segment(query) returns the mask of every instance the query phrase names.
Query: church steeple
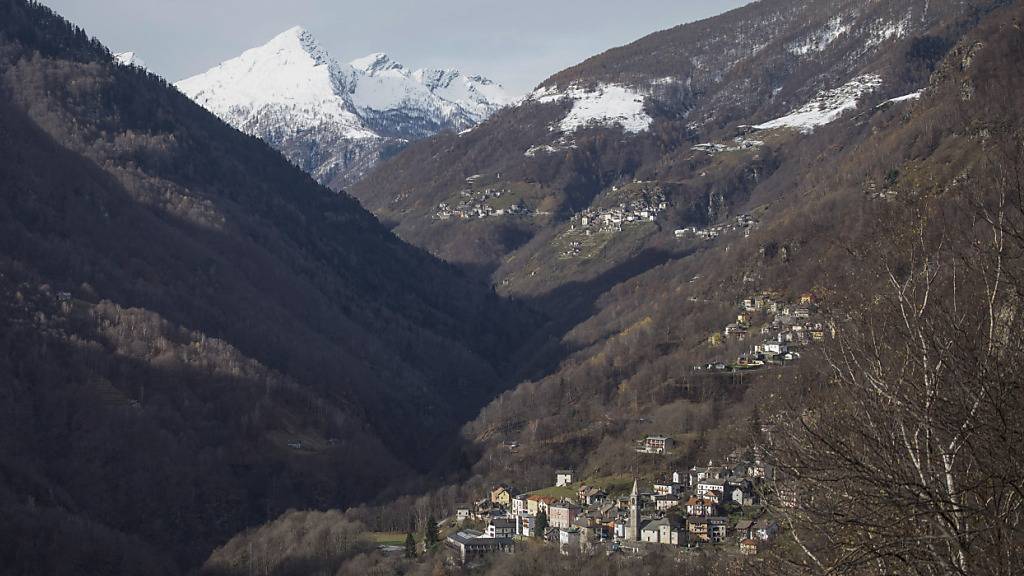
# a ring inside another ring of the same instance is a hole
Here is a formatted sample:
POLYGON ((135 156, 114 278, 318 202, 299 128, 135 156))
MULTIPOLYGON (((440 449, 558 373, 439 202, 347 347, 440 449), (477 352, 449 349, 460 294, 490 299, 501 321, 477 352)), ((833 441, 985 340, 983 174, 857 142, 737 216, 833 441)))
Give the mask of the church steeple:
POLYGON ((640 541, 640 495, 639 491, 638 478, 634 477, 634 482, 630 498, 629 506, 630 510, 630 517, 626 532, 626 540, 633 541, 640 541))

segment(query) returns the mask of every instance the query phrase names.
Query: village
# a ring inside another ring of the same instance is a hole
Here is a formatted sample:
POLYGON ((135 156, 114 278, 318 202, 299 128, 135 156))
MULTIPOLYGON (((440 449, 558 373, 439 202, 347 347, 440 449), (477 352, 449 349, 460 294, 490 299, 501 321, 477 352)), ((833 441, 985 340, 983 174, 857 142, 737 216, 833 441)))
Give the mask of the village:
POLYGON ((561 247, 560 258, 565 259, 593 257, 597 252, 596 248, 609 240, 611 235, 622 233, 627 227, 656 222, 659 214, 668 209, 668 203, 661 188, 657 184, 637 181, 620 187, 614 185, 603 200, 604 206, 599 203, 573 215, 570 219, 568 228, 561 237, 561 247))
MULTIPOLYGON (((710 546, 727 554, 756 555, 776 538, 781 528, 762 500, 773 488, 775 473, 756 450, 737 450, 723 464, 702 466, 652 479, 631 476, 625 485, 621 478, 579 479, 573 469, 556 470, 552 487, 519 494, 510 484, 495 485, 484 499, 456 507, 453 530, 445 542, 452 561, 465 565, 493 553, 514 553, 526 540, 556 546, 562 554, 606 554, 643 555, 655 545, 681 551, 710 546)), ((693 368, 697 371, 735 372, 781 366, 800 358, 799 348, 826 339, 826 325, 818 319, 815 295, 807 291, 789 302, 774 291, 762 291, 740 300, 736 320, 708 338, 711 348, 740 343, 751 345, 731 363, 718 361, 693 368)), ((668 435, 650 435, 637 442, 635 452, 658 456, 672 453, 676 442, 668 435)), ((777 500, 781 506, 792 506, 793 496, 779 493, 777 500)))
POLYGON ((486 188, 480 192, 469 189, 460 191, 460 200, 457 205, 452 206, 447 202, 440 203, 434 217, 441 220, 458 219, 479 219, 496 216, 511 215, 528 215, 533 212, 520 199, 509 203, 505 206, 497 207, 504 195, 508 194, 508 191, 495 188, 486 188))
POLYGON ((667 209, 668 205, 662 190, 658 186, 650 187, 649 183, 636 182, 624 188, 612 187, 611 194, 625 197, 613 206, 604 208, 598 207, 590 207, 574 215, 571 220, 570 230, 579 230, 588 235, 593 232, 621 232, 624 224, 656 221, 657 215, 667 209))
POLYGON ((738 136, 733 139, 733 144, 709 143, 704 143, 696 144, 691 147, 692 150, 703 152, 709 155, 713 155, 724 152, 733 152, 760 148, 765 145, 765 141, 749 139, 742 136, 738 136))
POLYGON ((724 327, 723 331, 712 334, 708 339, 708 344, 713 348, 722 347, 727 341, 740 342, 756 341, 747 351, 739 355, 735 362, 716 361, 703 365, 694 367, 694 371, 725 371, 752 370, 772 366, 780 366, 800 358, 800 348, 814 342, 824 342, 827 333, 825 324, 816 317, 815 296, 811 293, 803 293, 796 304, 781 302, 776 293, 764 292, 744 299, 741 303, 735 321, 724 327), (755 319, 761 319, 760 327, 755 330, 755 319))
MULTIPOLYGON (((508 484, 495 485, 486 497, 472 504, 459 505, 451 522, 457 526, 445 541, 452 563, 468 564, 494 553, 513 553, 528 540, 558 547, 562 554, 643 555, 656 546, 684 551, 707 546, 729 553, 756 555, 778 535, 780 528, 762 504, 763 494, 774 472, 759 455, 733 455, 726 464, 695 467, 646 482, 634 476, 631 483, 580 480, 572 469, 555 471, 552 488, 520 494, 508 484)), ((665 454, 672 450, 673 440, 665 436, 649 436, 639 442, 637 450, 652 454, 665 454)))
POLYGON ((738 216, 733 220, 724 223, 709 227, 701 227, 693 226, 679 229, 674 232, 676 238, 681 238, 694 237, 704 240, 713 240, 726 233, 743 229, 744 237, 749 237, 750 233, 757 226, 758 221, 750 215, 744 214, 738 216))

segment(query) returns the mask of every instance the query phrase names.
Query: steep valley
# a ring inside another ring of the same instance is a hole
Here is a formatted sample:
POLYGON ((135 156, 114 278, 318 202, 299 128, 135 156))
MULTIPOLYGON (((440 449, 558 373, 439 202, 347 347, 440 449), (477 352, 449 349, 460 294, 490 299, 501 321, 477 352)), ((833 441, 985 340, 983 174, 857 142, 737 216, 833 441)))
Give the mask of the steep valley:
MULTIPOLYGON (((0 0, 0 564, 17 574, 1011 574, 1023 565, 1017 516, 1023 461, 1022 395, 1016 365, 1024 351, 1018 302, 1024 295, 1024 61, 1021 2, 764 0, 701 22, 681 25, 605 52, 551 76, 523 99, 439 126, 422 117, 421 134, 391 133, 395 150, 374 147, 363 165, 349 133, 418 121, 358 106, 346 66, 364 83, 374 72, 412 74, 380 56, 342 66, 294 29, 271 42, 331 83, 329 107, 303 102, 282 111, 226 108, 117 59, 99 43, 40 4, 0 0), (776 541, 745 557, 734 531, 726 544, 654 548, 647 555, 599 540, 592 553, 566 552, 563 542, 517 541, 515 551, 461 565, 443 545, 423 547, 434 523, 442 538, 461 529, 455 519, 464 507, 483 530, 501 509, 491 490, 574 499, 583 484, 605 488, 609 502, 628 498, 635 478, 644 488, 676 473, 753 460, 779 470, 758 487, 757 504, 723 513, 731 522, 769 517, 784 526, 776 541), (915 459, 943 463, 953 449, 910 450, 899 456, 907 421, 972 458, 933 477, 923 478, 915 459), (332 130, 283 132, 307 105, 333 119, 332 130), (664 453, 643 449, 649 438, 671 437, 664 453), (552 486, 556 471, 573 473, 572 488, 552 486), (963 526, 944 526, 944 518, 970 513, 963 526), (948 477, 964 480, 961 490, 943 488, 948 477), (412 554, 401 548, 406 534, 415 535, 412 554), (949 548, 918 555, 938 539, 949 548)), ((234 64, 201 79, 209 86, 234 64)))

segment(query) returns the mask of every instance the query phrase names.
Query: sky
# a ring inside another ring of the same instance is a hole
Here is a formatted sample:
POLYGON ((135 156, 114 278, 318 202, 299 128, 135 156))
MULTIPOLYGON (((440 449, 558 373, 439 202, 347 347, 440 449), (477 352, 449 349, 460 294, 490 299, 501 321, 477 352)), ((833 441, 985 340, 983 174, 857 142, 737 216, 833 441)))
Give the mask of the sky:
POLYGON ((525 93, 552 74, 610 48, 630 42, 652 32, 708 17, 745 4, 750 0, 331 0, 42 0, 46 4, 105 43, 113 52, 135 51, 150 70, 173 82, 200 73, 250 48, 261 45, 284 30, 299 25, 310 31, 333 57, 347 62, 374 52, 385 52, 409 68, 431 67, 452 68, 489 77, 517 94, 525 93))

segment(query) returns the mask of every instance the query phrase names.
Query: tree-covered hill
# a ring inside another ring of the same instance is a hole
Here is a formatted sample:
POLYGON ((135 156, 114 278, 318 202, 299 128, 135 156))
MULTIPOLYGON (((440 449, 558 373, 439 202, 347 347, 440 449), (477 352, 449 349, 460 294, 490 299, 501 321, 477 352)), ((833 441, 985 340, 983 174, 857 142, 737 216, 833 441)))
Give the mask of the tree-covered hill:
POLYGON ((0 395, 3 399, 0 481, 4 506, 0 563, 21 573, 41 561, 54 561, 52 573, 107 572, 108 561, 147 571, 123 552, 126 541, 140 541, 139 557, 154 549, 170 573, 194 565, 227 536, 291 507, 342 506, 403 488, 459 459, 458 427, 508 384, 505 361, 521 342, 531 316, 443 262, 401 242, 352 199, 319 186, 263 143, 231 129, 152 74, 115 63, 104 47, 42 5, 22 0, 2 0, 0 8, 0 273, 5 313, 0 318, 0 395), (81 546, 83 557, 50 558, 50 549, 81 546))

